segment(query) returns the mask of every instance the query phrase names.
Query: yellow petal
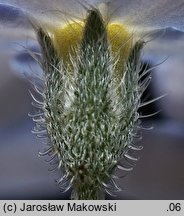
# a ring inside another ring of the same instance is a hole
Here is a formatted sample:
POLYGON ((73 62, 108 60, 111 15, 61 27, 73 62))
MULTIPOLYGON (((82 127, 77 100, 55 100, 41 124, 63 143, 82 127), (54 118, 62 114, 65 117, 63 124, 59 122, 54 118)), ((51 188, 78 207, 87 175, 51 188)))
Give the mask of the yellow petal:
POLYGON ((132 36, 127 27, 121 24, 117 23, 112 23, 107 26, 107 30, 109 43, 111 47, 112 55, 114 56, 118 56, 119 59, 117 63, 116 69, 119 71, 121 71, 125 62, 128 58, 132 45, 132 36))
MULTIPOLYGON (((61 57, 65 63, 70 62, 70 55, 76 57, 74 56, 78 53, 76 51, 82 39, 85 22, 74 22, 73 23, 69 23, 65 25, 65 26, 61 28, 57 28, 53 30, 53 34, 54 42, 56 49, 61 57)), ((127 59, 129 55, 131 47, 132 47, 132 40, 130 32, 129 32, 127 27, 121 24, 117 23, 111 23, 107 25, 107 32, 110 49, 113 57, 118 57, 119 59, 116 67, 118 71, 123 68, 124 63, 127 59)))
POLYGON ((53 35, 54 33, 54 42, 56 49, 58 52, 60 56, 64 61, 65 62, 69 60, 70 59, 70 55, 74 56, 76 52, 76 50, 79 45, 82 38, 84 26, 84 23, 82 22, 74 22, 66 25, 62 28, 58 28, 54 30, 53 35))

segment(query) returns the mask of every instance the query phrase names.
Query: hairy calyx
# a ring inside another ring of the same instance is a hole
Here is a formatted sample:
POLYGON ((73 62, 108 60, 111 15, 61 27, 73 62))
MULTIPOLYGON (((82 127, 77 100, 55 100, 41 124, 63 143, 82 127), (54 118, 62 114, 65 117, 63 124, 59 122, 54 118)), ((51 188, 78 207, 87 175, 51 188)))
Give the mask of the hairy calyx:
POLYGON ((103 192, 112 193, 121 190, 115 183, 113 172, 116 167, 125 171, 131 170, 131 167, 127 166, 123 167, 119 163, 122 157, 127 157, 127 160, 137 160, 129 155, 129 150, 138 150, 140 149, 132 144, 138 122, 139 115, 137 111, 140 104, 140 98, 147 83, 141 84, 139 78, 140 64, 139 55, 144 42, 137 42, 133 47, 131 36, 125 27, 120 24, 110 24, 106 25, 99 11, 94 9, 89 12, 85 22, 80 22, 70 23, 49 33, 41 28, 36 29, 38 37, 42 50, 42 67, 45 75, 44 86, 42 93, 36 86, 35 89, 43 96, 43 103, 36 101, 35 105, 40 110, 33 118, 36 123, 35 132, 43 138, 45 136, 49 138, 48 144, 51 146, 41 155, 51 155, 50 162, 57 164, 56 169, 63 169, 64 175, 58 182, 62 191, 67 191, 73 186, 72 199, 104 199, 103 192))

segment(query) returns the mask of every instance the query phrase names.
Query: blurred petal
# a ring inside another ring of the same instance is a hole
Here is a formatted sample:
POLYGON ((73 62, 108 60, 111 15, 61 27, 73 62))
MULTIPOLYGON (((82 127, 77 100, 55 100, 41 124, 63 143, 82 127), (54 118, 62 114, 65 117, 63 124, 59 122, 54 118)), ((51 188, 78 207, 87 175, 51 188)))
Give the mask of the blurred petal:
POLYGON ((20 18, 22 14, 21 10, 29 14, 38 19, 42 22, 57 23, 61 23, 67 20, 67 17, 75 19, 76 18, 84 18, 86 11, 85 7, 89 8, 90 5, 94 5, 96 6, 101 3, 107 3, 108 7, 108 14, 112 20, 118 20, 122 22, 128 23, 139 29, 143 27, 146 28, 163 28, 171 26, 179 29, 180 30, 184 30, 184 24, 183 20, 184 16, 184 4, 183 0, 179 0, 175 1, 171 0, 158 0, 154 1, 148 0, 93 0, 86 1, 78 0, 51 0, 53 1, 45 0, 34 0, 30 1, 24 0, 0 0, 0 3, 9 4, 8 9, 6 9, 6 12, 3 12, 0 18, 3 23, 7 17, 8 22, 9 21, 20 23, 20 18), (15 21, 12 20, 11 16, 15 17, 15 21), (8 11, 9 9, 11 14, 9 17, 8 11), (11 6, 17 7, 12 9, 11 6))
MULTIPOLYGON (((25 0, 0 0, 0 3, 8 4, 14 7, 16 7, 20 9, 18 10, 25 12, 23 13, 30 15, 40 21, 38 22, 52 23, 56 24, 57 22, 60 23, 66 21, 68 16, 74 19, 75 17, 81 19, 79 18, 84 18, 84 15, 86 11, 85 6, 89 7, 91 5, 96 5, 100 2, 102 1, 98 0, 92 0, 84 2, 80 1, 70 0, 51 0, 53 1, 45 0, 33 0, 29 1, 25 0)), ((2 19, 4 19, 8 18, 6 14, 4 18, 2 19)))
POLYGON ((6 27, 8 26, 12 27, 16 27, 18 25, 23 27, 24 26, 28 24, 28 21, 25 15, 21 10, 16 7, 10 5, 4 4, 0 4, 0 23, 6 25, 6 27))
POLYGON ((184 21, 183 23, 184 15, 184 1, 182 0, 172 1, 174 0, 157 0, 153 1, 149 0, 112 0, 114 1, 110 1, 109 7, 112 12, 114 11, 113 15, 113 19, 127 22, 131 24, 139 29, 139 27, 150 28, 157 28, 174 27, 180 30, 184 30, 184 21))

